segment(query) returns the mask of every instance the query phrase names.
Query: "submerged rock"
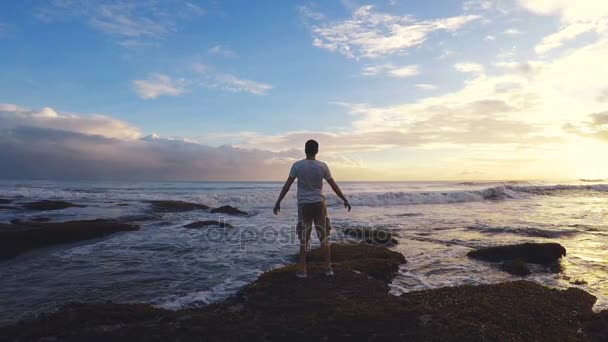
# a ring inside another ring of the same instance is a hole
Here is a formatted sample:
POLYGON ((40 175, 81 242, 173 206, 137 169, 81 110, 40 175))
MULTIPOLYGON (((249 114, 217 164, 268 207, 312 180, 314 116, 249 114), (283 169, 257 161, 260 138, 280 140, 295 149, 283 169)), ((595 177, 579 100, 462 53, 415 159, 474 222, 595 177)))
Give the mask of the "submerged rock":
POLYGON ((205 205, 197 203, 186 202, 182 201, 160 200, 154 201, 149 201, 153 210, 157 211, 168 212, 182 212, 196 210, 205 210, 210 208, 205 205))
POLYGON ((566 255, 566 249, 561 245, 557 243, 523 243, 525 244, 508 245, 504 246, 490 247, 478 249, 467 253, 469 257, 486 261, 497 262, 508 260, 520 260, 525 262, 546 265, 555 264, 561 257, 566 255))
POLYGON ((28 218, 28 220, 16 219, 11 220, 10 223, 16 225, 21 225, 25 224, 25 225, 33 223, 36 224, 34 223, 48 222, 52 220, 50 218, 42 217, 35 217, 33 218, 28 218))
POLYGON ((231 224, 214 220, 209 220, 205 221, 199 221, 188 224, 183 227, 191 229, 198 228, 202 228, 210 226, 218 226, 222 228, 234 228, 231 224))
POLYGON ((9 258, 33 249, 59 244, 73 242, 102 237, 106 235, 121 231, 130 231, 139 229, 139 226, 130 224, 122 223, 112 220, 99 220, 58 222, 54 223, 32 222, 24 222, 20 221, 14 224, 0 224, 0 258, 9 258))
POLYGON ((387 230, 379 229, 357 228, 348 228, 343 230, 344 233, 350 236, 354 237, 361 238, 365 243, 375 245, 393 245, 398 244, 398 240, 395 238, 393 233, 387 230))
POLYGON ((227 205, 225 205, 211 210, 211 213, 219 213, 235 215, 249 215, 249 213, 240 210, 234 207, 227 205))
POLYGON ((75 207, 81 208, 87 206, 83 205, 80 205, 69 202, 64 201, 50 200, 43 200, 39 201, 31 202, 23 204, 23 208, 29 210, 58 210, 70 208, 75 207))
POLYGON ((527 264, 523 261, 518 259, 519 260, 507 260, 502 263, 501 268, 504 271, 517 276, 527 276, 532 273, 531 272, 527 264))
POLYGON ((522 281, 488 285, 473 286, 469 285, 411 292, 398 296, 390 295, 388 283, 393 279, 388 273, 380 277, 371 277, 369 272, 375 268, 355 268, 355 265, 405 262, 403 256, 386 248, 362 245, 332 245, 335 277, 324 276, 320 253, 317 249, 311 252, 307 279, 295 278, 296 265, 289 265, 262 274, 256 281, 242 289, 237 295, 220 302, 202 307, 171 311, 160 309, 144 304, 71 304, 53 313, 43 314, 15 325, 0 328, 0 336, 8 340, 42 340, 58 337, 62 340, 148 340, 215 341, 234 340, 253 341, 318 340, 475 341, 578 341, 591 337, 599 341, 608 337, 608 315, 605 311, 594 315, 591 308, 596 298, 581 290, 575 289, 561 290, 551 289, 532 282, 522 281))
POLYGON ((13 202, 13 201, 8 199, 4 199, 0 198, 0 204, 9 204, 13 202))

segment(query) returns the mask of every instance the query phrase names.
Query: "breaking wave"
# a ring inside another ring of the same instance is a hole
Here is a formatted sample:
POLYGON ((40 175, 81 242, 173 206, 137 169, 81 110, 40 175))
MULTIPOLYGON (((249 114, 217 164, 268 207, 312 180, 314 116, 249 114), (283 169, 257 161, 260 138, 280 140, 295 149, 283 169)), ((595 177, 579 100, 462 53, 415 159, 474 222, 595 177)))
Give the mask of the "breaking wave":
MULTIPOLYGON (((180 188, 180 191, 165 192, 152 189, 140 189, 136 192, 132 189, 95 189, 95 191, 85 191, 81 189, 21 187, 6 189, 2 192, 0 197, 13 199, 17 202, 35 199, 58 199, 85 203, 89 201, 110 203, 127 201, 133 204, 139 203, 145 205, 147 200, 180 200, 201 203, 211 206, 230 205, 246 209, 272 207, 276 200, 280 187, 279 183, 276 188, 267 186, 258 188, 246 187, 238 190, 234 188, 227 192, 201 191, 180 188)), ((496 201, 514 199, 524 199, 534 195, 543 195, 558 191, 591 191, 608 192, 608 184, 546 185, 533 185, 529 183, 515 182, 508 182, 478 189, 470 189, 418 191, 407 189, 400 191, 346 191, 352 205, 364 206, 405 205, 428 204, 444 204, 469 202, 496 201)), ((342 200, 326 189, 328 205, 340 205, 342 200)), ((292 189, 285 200, 285 204, 295 205, 296 190, 292 189)), ((479 182, 474 185, 479 186, 479 182)))
POLYGON ((567 185, 561 184, 559 185, 507 185, 506 187, 514 191, 530 193, 536 194, 540 194, 553 191, 562 191, 567 190, 571 191, 584 190, 588 190, 604 192, 608 192, 608 184, 595 184, 573 185, 567 185))

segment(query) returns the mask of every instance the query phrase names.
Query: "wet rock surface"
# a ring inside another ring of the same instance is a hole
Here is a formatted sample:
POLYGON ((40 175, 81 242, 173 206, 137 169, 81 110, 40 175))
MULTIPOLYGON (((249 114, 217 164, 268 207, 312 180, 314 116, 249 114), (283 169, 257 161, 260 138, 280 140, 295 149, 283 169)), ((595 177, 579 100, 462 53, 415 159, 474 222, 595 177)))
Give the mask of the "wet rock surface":
POLYGON ((30 223, 36 224, 34 223, 48 222, 52 220, 50 218, 42 217, 35 217, 33 218, 29 218, 26 220, 18 219, 14 219, 10 221, 11 224, 18 225, 27 225, 28 223, 32 224, 30 223))
POLYGON ((83 205, 80 205, 65 201, 47 200, 43 200, 41 201, 29 202, 22 205, 23 208, 27 210, 39 210, 43 211, 50 210, 58 210, 77 207, 80 208, 87 207, 83 205))
POLYGON ((344 234, 362 239, 362 241, 368 244, 375 245, 387 246, 394 245, 398 244, 398 240, 395 238, 393 233, 387 230, 381 229, 355 228, 347 228, 343 230, 344 234))
POLYGON ((407 293, 398 297, 390 295, 388 284, 396 273, 395 268, 406 261, 402 255, 386 248, 364 245, 332 245, 335 277, 328 277, 323 274, 320 251, 310 252, 309 279, 295 278, 295 265, 289 265, 265 273, 230 299, 203 307, 172 311, 159 309, 143 304, 71 304, 55 312, 0 329, 0 336, 7 340, 52 340, 71 341, 94 340, 133 341, 163 341, 170 340, 193 341, 237 341, 367 340, 451 341, 538 340, 580 341, 593 340, 600 341, 607 337, 608 315, 604 312, 595 315, 591 309, 596 298, 579 289, 560 290, 550 289, 531 282, 521 281, 490 285, 450 287, 407 293), (390 265, 382 269, 378 266, 384 263, 390 265))
POLYGON ((159 201, 149 201, 152 209, 156 211, 163 212, 183 212, 197 210, 205 210, 210 208, 203 204, 195 203, 180 201, 158 200, 159 201))
POLYGON ((193 222, 184 226, 186 228, 192 229, 209 227, 212 226, 217 226, 223 228, 234 228, 231 224, 223 222, 212 220, 209 220, 205 221, 201 221, 193 222))
POLYGON ((234 215, 249 215, 249 213, 242 211, 237 208, 227 205, 211 209, 210 213, 218 213, 234 215))
POLYGON ((0 204, 9 204, 13 202, 13 201, 8 199, 4 199, 0 198, 0 204))
POLYGON ((527 276, 531 274, 532 273, 530 269, 526 263, 524 261, 520 260, 505 260, 501 265, 501 269, 504 271, 517 276, 527 276))
POLYGON ((13 257, 25 252, 35 249, 55 245, 102 237, 114 233, 122 231, 130 231, 140 229, 137 225, 123 223, 112 220, 101 220, 96 220, 59 222, 52 223, 42 222, 33 222, 17 221, 11 224, 0 224, 0 259, 13 257))
POLYGON ((546 265, 550 265, 558 262, 561 257, 566 255, 566 249, 558 243, 523 243, 525 244, 508 245, 504 246, 490 247, 478 249, 467 253, 469 257, 486 261, 495 262, 510 260, 520 260, 524 262, 546 265))

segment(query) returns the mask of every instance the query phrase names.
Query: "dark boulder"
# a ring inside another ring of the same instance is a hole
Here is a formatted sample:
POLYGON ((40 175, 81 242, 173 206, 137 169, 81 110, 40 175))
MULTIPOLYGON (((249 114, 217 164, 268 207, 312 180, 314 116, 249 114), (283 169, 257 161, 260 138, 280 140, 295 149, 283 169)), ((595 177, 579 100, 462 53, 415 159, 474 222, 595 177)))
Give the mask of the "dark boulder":
POLYGON ((527 276, 532 273, 531 272, 528 266, 524 261, 518 259, 516 260, 507 260, 502 263, 501 268, 504 271, 517 276, 527 276))
POLYGON ((204 221, 199 221, 188 224, 183 227, 191 229, 199 228, 202 228, 212 226, 218 226, 222 228, 234 228, 231 224, 214 220, 208 220, 204 221))
POLYGON ((471 251, 466 255, 472 258, 493 262, 499 262, 507 260, 520 260, 525 262, 546 265, 555 264, 561 257, 566 255, 566 249, 561 245, 557 243, 526 243, 522 244, 511 245, 483 248, 471 251))
POLYGON ((211 213, 218 213, 234 215, 249 215, 246 211, 242 211, 234 207, 227 205, 225 205, 211 210, 211 213))
POLYGON ((43 211, 50 210, 58 210, 70 208, 75 207, 81 208, 86 206, 82 205, 78 205, 70 202, 53 200, 43 200, 39 201, 31 202, 23 204, 23 208, 29 210, 39 210, 43 211))
POLYGON ((32 222, 19 222, 16 224, 0 224, 0 259, 13 257, 30 250, 58 244, 67 243, 102 237, 120 231, 130 231, 139 229, 138 225, 127 224, 112 220, 101 220, 97 220, 58 222, 54 223, 32 222))
POLYGON ((197 203, 186 202, 182 201, 160 200, 153 201, 149 201, 153 210, 163 212, 183 212, 197 210, 205 210, 210 208, 205 205, 197 203))
POLYGON ((348 228, 343 230, 344 234, 354 237, 361 238, 365 243, 375 245, 381 245, 385 246, 398 244, 398 240, 395 238, 393 233, 387 230, 379 229, 357 228, 348 228))

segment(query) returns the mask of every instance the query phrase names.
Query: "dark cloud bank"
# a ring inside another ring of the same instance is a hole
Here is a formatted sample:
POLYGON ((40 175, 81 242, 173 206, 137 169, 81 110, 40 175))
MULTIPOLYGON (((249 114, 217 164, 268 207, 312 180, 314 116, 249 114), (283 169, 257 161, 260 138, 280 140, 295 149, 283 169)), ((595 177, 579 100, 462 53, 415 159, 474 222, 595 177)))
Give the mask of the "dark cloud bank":
POLYGON ((290 157, 297 157, 297 152, 276 153, 265 151, 234 148, 230 146, 212 147, 184 141, 155 138, 148 138, 132 140, 123 140, 96 135, 90 135, 74 132, 34 127, 21 126, 0 131, 0 178, 11 179, 57 179, 61 180, 84 179, 141 180, 255 180, 278 179, 286 174, 290 157))

